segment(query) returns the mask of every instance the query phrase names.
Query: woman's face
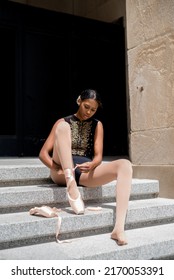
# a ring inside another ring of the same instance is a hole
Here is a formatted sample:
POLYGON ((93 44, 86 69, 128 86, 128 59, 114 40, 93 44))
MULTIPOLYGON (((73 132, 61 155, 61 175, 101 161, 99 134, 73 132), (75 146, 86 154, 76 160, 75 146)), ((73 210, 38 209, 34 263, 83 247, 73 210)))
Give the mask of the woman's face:
POLYGON ((96 112, 98 108, 98 104, 96 100, 92 99, 86 99, 82 101, 81 99, 79 102, 79 108, 77 114, 78 118, 81 120, 86 120, 92 117, 96 112))

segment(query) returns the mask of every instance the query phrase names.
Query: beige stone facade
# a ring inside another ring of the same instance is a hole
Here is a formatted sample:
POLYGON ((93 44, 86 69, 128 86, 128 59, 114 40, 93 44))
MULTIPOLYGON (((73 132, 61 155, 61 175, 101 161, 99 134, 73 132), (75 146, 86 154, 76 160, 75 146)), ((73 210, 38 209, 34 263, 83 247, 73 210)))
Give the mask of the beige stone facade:
POLYGON ((174 10, 174 0, 151 0, 147 1, 127 0, 126 3, 127 48, 128 66, 128 89, 130 104, 130 152, 134 167, 134 177, 159 179, 160 183, 160 195, 167 197, 174 197, 174 103, 174 20, 173 16, 174 10))
POLYGON ((47 1, 31 0, 18 0, 17 2, 43 7, 109 22, 113 22, 120 17, 124 17, 125 30, 127 48, 126 52, 127 62, 127 92, 129 123, 129 140, 130 154, 134 168, 134 177, 143 178, 158 179, 160 183, 160 196, 174 198, 174 15, 174 0, 88 0, 84 1, 74 0, 55 1, 51 0, 47 1))

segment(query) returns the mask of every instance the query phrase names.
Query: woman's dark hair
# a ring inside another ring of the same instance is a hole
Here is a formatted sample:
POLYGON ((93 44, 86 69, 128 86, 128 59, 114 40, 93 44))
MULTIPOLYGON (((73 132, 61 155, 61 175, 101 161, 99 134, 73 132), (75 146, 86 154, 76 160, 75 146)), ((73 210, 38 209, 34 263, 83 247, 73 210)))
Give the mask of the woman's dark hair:
POLYGON ((96 100, 96 103, 97 101, 99 107, 102 107, 102 104, 101 99, 99 94, 96 90, 90 89, 86 89, 82 91, 79 97, 82 101, 86 99, 92 99, 96 100))

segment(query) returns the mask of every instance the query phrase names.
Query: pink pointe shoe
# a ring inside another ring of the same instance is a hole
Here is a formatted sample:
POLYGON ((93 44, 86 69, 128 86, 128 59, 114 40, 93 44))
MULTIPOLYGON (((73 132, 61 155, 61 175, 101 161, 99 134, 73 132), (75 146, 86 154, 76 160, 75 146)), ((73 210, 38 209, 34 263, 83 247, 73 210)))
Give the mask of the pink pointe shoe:
POLYGON ((68 197, 69 203, 71 207, 76 214, 84 214, 85 209, 83 201, 81 197, 80 192, 78 198, 76 199, 72 199, 67 191, 67 195, 68 197))
POLYGON ((49 218, 56 217, 58 216, 58 212, 62 211, 61 210, 56 208, 57 207, 50 208, 52 207, 46 206, 40 206, 42 207, 37 207, 31 208, 29 212, 31 214, 29 215, 34 215, 41 216, 49 218))
POLYGON ((76 199, 72 199, 70 196, 69 192, 68 191, 69 188, 71 183, 76 180, 73 178, 75 177, 73 177, 71 169, 65 169, 64 171, 66 179, 68 179, 67 186, 67 194, 69 202, 70 205, 73 210, 77 215, 80 214, 84 214, 85 210, 84 202, 83 201, 81 197, 81 196, 80 192, 78 196, 76 199))

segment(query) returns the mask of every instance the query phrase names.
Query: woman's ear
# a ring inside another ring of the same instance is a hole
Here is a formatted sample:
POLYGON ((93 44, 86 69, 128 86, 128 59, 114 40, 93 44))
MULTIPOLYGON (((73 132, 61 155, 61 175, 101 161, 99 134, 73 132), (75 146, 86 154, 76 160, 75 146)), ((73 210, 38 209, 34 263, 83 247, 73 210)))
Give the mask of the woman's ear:
POLYGON ((81 97, 79 95, 76 101, 78 105, 79 107, 81 103, 81 97))

